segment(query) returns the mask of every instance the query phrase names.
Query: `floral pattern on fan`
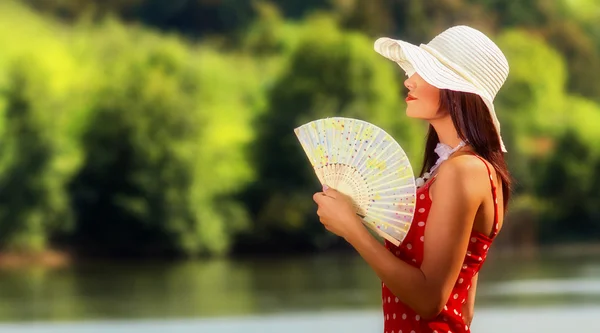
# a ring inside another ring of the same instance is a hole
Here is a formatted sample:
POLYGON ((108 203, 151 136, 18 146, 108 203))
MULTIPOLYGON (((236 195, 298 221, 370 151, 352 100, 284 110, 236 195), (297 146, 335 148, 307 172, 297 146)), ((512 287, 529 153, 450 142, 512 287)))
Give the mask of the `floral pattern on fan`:
POLYGON ((351 198, 357 214, 362 217, 365 224, 380 235, 397 246, 403 241, 412 223, 416 201, 416 184, 411 164, 403 149, 390 135, 380 128, 368 122, 356 119, 340 117, 332 117, 312 121, 296 128, 294 131, 310 162, 321 184, 326 184, 351 198))

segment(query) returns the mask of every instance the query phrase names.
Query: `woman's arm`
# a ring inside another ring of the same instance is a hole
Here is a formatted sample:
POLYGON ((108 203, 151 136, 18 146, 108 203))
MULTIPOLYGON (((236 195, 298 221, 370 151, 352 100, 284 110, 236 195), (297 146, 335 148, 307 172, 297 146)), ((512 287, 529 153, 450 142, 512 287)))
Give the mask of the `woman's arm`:
POLYGON ((463 308, 462 315, 465 322, 470 327, 473 318, 474 312, 474 306, 476 295, 476 291, 478 279, 478 273, 472 278, 471 285, 469 290, 467 299, 465 304, 463 304, 463 308))
POLYGON ((482 200, 482 184, 486 184, 487 171, 482 170, 483 164, 471 162, 470 158, 457 157, 447 161, 441 166, 434 185, 431 189, 434 200, 427 220, 424 239, 424 258, 420 268, 416 268, 396 257, 367 232, 365 228, 355 229, 354 234, 347 235, 346 239, 368 263, 387 287, 400 299, 424 318, 433 318, 441 312, 449 297, 463 264, 475 215, 482 200))

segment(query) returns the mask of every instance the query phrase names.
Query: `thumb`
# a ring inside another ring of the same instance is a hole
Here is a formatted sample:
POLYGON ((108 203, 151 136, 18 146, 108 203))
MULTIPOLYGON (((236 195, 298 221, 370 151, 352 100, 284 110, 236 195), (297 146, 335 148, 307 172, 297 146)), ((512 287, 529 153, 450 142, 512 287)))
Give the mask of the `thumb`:
POLYGON ((317 192, 313 194, 313 201, 319 206, 322 200, 322 199, 326 197, 324 192, 317 192))
POLYGON ((323 185, 323 193, 328 196, 333 197, 332 195, 333 195, 338 191, 335 191, 335 189, 329 187, 328 185, 324 184, 323 185))
POLYGON ((327 196, 334 198, 337 198, 339 192, 336 190, 325 185, 324 188, 323 193, 327 196))

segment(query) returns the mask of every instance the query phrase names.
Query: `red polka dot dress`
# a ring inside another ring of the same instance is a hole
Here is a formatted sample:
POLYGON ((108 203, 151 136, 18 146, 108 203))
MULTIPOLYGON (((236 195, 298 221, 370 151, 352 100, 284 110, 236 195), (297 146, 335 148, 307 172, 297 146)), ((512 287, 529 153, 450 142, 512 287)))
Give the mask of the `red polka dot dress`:
MULTIPOLYGON (((480 269, 485 260, 490 246, 498 231, 498 206, 496 196, 496 188, 489 167, 485 164, 488 169, 492 190, 495 214, 493 232, 490 236, 475 231, 471 232, 470 240, 461 270, 446 305, 438 316, 426 321, 410 308, 404 304, 382 282, 382 294, 384 322, 384 333, 461 333, 470 332, 470 328, 465 323, 462 317, 462 307, 466 302, 473 277, 480 269)), ((405 239, 399 247, 385 241, 386 248, 404 261, 416 267, 420 267, 423 259, 424 241, 424 233, 428 215, 432 202, 429 196, 429 187, 434 179, 417 190, 416 211, 412 225, 405 239)))

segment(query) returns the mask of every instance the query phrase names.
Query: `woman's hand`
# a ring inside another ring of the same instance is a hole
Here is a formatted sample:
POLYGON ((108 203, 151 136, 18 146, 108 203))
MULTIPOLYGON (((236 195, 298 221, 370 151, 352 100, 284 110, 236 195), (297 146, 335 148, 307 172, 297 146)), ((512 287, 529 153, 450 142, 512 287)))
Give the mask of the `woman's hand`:
POLYGON ((325 184, 322 192, 318 192, 313 195, 313 200, 318 204, 317 214, 320 218, 320 222, 324 225, 327 230, 347 240, 363 228, 360 218, 356 213, 350 198, 343 194, 333 189, 328 188, 325 184))

